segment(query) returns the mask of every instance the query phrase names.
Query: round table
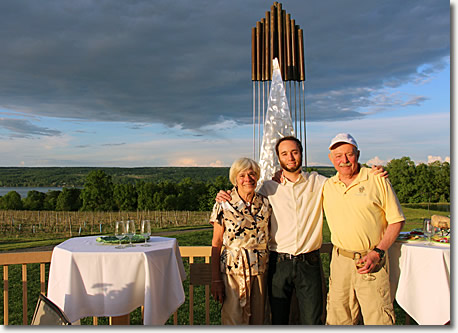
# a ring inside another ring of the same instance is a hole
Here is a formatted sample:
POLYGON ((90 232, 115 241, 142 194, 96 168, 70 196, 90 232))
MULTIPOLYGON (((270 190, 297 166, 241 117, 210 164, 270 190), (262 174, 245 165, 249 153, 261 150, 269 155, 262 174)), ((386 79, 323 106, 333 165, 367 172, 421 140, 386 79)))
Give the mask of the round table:
POLYGON ((115 249, 116 244, 107 244, 96 242, 97 236, 88 236, 68 239, 54 248, 50 266, 48 286, 48 297, 61 308, 72 322, 88 316, 120 316, 128 314, 140 306, 144 305, 144 325, 163 325, 173 312, 184 302, 185 298, 182 282, 186 276, 177 242, 175 238, 151 237, 148 242, 149 247, 143 247, 141 243, 137 243, 135 247, 120 249, 115 249))

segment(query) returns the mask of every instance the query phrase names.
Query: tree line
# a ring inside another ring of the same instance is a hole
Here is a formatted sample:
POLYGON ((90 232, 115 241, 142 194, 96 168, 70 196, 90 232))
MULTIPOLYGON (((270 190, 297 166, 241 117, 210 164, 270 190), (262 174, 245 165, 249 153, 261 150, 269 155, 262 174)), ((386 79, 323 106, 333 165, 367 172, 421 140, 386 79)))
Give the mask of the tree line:
POLYGON ((388 171, 390 181, 401 203, 424 203, 431 202, 435 203, 439 202, 443 203, 450 202, 450 163, 437 161, 427 164, 422 163, 417 165, 408 157, 401 157, 403 158, 391 160, 384 168, 388 171))
MULTIPOLYGON (((215 203, 214 199, 218 191, 230 189, 232 185, 227 176, 218 176, 212 180, 207 181, 186 177, 179 182, 175 182, 168 179, 158 182, 149 182, 139 179, 135 184, 127 183, 114 183, 112 176, 101 169, 89 171, 85 181, 83 189, 64 187, 62 191, 49 191, 45 193, 33 190, 28 192, 27 197, 22 199, 16 191, 11 191, 4 196, 0 198, 0 209, 20 210, 77 211, 134 211, 138 210, 165 211, 210 211, 215 203)), ((401 203, 450 202, 450 164, 446 162, 442 163, 437 161, 433 163, 416 165, 409 157, 403 157, 389 162, 385 167, 389 174, 389 178, 401 203)), ((316 168, 308 168, 308 171, 316 171, 316 168)))
POLYGON ((102 170, 107 174, 111 176, 114 183, 135 184, 139 180, 143 180, 147 182, 160 182, 167 180, 174 182, 178 182, 187 177, 205 182, 209 180, 213 180, 218 176, 227 176, 229 169, 228 167, 140 167, 132 168, 110 167, 96 168, 98 167, 0 167, 0 186, 7 187, 83 187, 89 172, 97 170, 102 170))
POLYGON ((34 190, 29 191, 26 198, 22 198, 16 191, 10 191, 0 199, 0 209, 21 210, 89 211, 134 211, 138 210, 165 211, 208 211, 212 209, 217 192, 221 189, 231 189, 232 185, 227 177, 218 176, 212 181, 204 182, 187 177, 178 182, 167 180, 158 183, 139 181, 135 184, 113 183, 112 176, 107 174, 104 170, 92 170, 87 176, 83 189, 63 187, 62 191, 54 190, 45 193, 34 190))

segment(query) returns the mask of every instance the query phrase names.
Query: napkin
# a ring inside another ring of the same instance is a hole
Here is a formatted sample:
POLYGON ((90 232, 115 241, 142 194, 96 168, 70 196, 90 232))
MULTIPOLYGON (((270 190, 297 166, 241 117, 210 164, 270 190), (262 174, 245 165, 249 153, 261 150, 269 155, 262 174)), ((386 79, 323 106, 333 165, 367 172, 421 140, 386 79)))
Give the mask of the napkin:
MULTIPOLYGON (((116 244, 120 242, 119 241, 115 236, 101 236, 96 239, 97 242, 108 243, 112 243, 116 244)), ((145 238, 143 236, 139 235, 134 235, 132 238, 132 243, 137 243, 146 241, 145 240, 145 238)), ((127 236, 125 236, 122 240, 121 238, 121 243, 129 243, 129 240, 127 236)), ((147 239, 151 238, 148 235, 147 239)))

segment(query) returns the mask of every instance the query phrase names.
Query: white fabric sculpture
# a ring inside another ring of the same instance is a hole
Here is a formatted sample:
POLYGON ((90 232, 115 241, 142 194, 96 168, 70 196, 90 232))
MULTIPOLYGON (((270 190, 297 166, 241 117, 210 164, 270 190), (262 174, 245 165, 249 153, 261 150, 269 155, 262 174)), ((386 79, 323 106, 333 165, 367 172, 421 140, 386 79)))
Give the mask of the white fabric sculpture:
POLYGON ((278 139, 287 136, 295 136, 294 130, 284 87, 277 58, 273 59, 273 72, 267 111, 263 131, 263 136, 259 164, 261 169, 260 180, 259 178, 257 189, 259 189, 263 182, 270 179, 280 168, 279 162, 275 150, 275 146, 278 139))

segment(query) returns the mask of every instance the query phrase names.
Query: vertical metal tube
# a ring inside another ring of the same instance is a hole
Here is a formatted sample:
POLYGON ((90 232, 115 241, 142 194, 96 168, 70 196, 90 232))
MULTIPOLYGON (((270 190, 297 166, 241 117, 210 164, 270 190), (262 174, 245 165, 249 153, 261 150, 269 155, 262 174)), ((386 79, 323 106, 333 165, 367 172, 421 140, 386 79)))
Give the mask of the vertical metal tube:
POLYGON ((297 93, 296 89, 297 73, 296 66, 297 68, 297 57, 296 52, 297 54, 296 37, 296 29, 295 20, 291 18, 290 23, 290 27, 291 50, 291 65, 290 72, 291 78, 294 82, 294 104, 296 123, 296 137, 301 137, 298 131, 298 122, 300 128, 301 126, 299 118, 300 118, 301 110, 299 110, 299 117, 297 117, 297 93))
POLYGON ((257 123, 258 131, 258 142, 257 146, 258 156, 260 156, 260 123, 261 119, 260 114, 260 82, 262 78, 262 68, 261 70, 262 64, 262 54, 261 56, 262 46, 261 42, 262 40, 262 29, 261 22, 258 21, 256 24, 256 47, 257 51, 256 55, 257 67, 257 118, 258 125, 257 123))
POLYGON ((297 110, 296 91, 296 81, 294 81, 294 101, 295 119, 295 132, 297 138, 298 136, 298 123, 297 110))
POLYGON ((285 77, 285 81, 290 81, 291 79, 291 58, 292 60, 291 53, 291 18, 290 20, 291 15, 290 14, 286 14, 285 27, 285 32, 286 52, 286 66, 285 77))
POLYGON ((263 130, 264 132, 265 119, 268 103, 269 90, 269 86, 268 82, 269 82, 271 76, 271 72, 272 62, 270 59, 271 58, 270 51, 271 48, 270 45, 271 16, 269 11, 266 11, 265 15, 266 15, 265 21, 264 38, 265 68, 265 82, 263 85, 263 90, 266 89, 263 98, 263 102, 265 102, 265 107, 263 103, 263 130))
POLYGON ((303 81, 300 83, 302 84, 303 100, 303 107, 304 125, 304 138, 302 142, 303 142, 304 152, 304 166, 307 167, 307 158, 306 139, 306 116, 305 97, 305 82, 303 81))
POLYGON ((271 6, 270 27, 270 57, 269 64, 270 68, 269 77, 269 81, 273 80, 272 79, 272 74, 273 70, 272 65, 272 60, 277 57, 278 58, 276 45, 277 37, 276 38, 277 28, 276 21, 277 15, 276 8, 275 4, 271 6))
POLYGON ((285 31, 286 11, 284 10, 282 10, 282 41, 283 39, 282 47, 283 45, 282 50, 283 61, 282 66, 283 76, 282 76, 284 81, 286 81, 285 77, 286 77, 287 62, 286 45, 286 35, 285 31))
POLYGON ((261 120, 260 99, 260 83, 258 80, 258 158, 260 158, 261 147, 260 124, 261 120))
POLYGON ((261 58, 261 36, 262 30, 261 26, 261 22, 257 22, 256 25, 256 51, 257 49, 256 56, 256 80, 259 81, 261 80, 261 67, 262 63, 261 58))
POLYGON ((271 21, 270 16, 270 12, 266 11, 266 15, 264 29, 264 52, 265 72, 264 77, 265 81, 271 80, 270 79, 271 66, 270 53, 270 25, 271 21))
POLYGON ((297 72, 297 43, 297 27, 295 24, 295 20, 291 18, 291 70, 291 74, 292 80, 298 81, 297 72))
POLYGON ((298 41, 299 61, 299 77, 300 81, 305 81, 305 74, 304 55, 304 48, 303 35, 303 31, 304 30, 300 29, 298 31, 298 41))
POLYGON ((261 75, 260 80, 263 81, 265 80, 265 31, 265 20, 263 17, 261 20, 261 25, 260 23, 261 30, 259 34, 260 41, 259 42, 259 48, 260 58, 261 68, 260 66, 261 75))
POLYGON ((251 77, 252 81, 255 81, 257 77, 256 76, 256 67, 257 69, 256 60, 256 27, 253 27, 251 30, 251 73, 251 77))
POLYGON ((305 94, 305 65, 304 60, 305 58, 304 53, 303 30, 298 28, 298 43, 299 59, 298 63, 299 67, 299 79, 301 82, 302 91, 303 99, 303 118, 304 124, 303 139, 302 141, 304 149, 304 166, 307 167, 307 160, 306 137, 306 117, 305 94))
POLYGON ((277 9, 277 27, 278 53, 278 58, 280 70, 282 73, 282 78, 284 81, 283 64, 284 60, 283 53, 283 23, 282 15, 283 17, 282 8, 282 4, 278 2, 277 9))
MULTIPOLYGON (((264 121, 264 90, 265 86, 264 82, 266 73, 265 70, 266 63, 265 54, 265 18, 262 18, 261 21, 260 44, 259 43, 260 49, 259 47, 261 66, 261 70, 262 90, 262 109, 260 109, 258 130, 259 132, 259 159, 260 159, 262 140, 263 135, 261 135, 261 124, 263 127, 264 121)), ((261 94, 259 94, 259 95, 261 99, 261 94)), ((261 82, 258 84, 261 85, 261 82)), ((260 105, 261 108, 261 102, 260 105)))
POLYGON ((301 92, 300 85, 298 90, 299 94, 299 119, 300 131, 300 135, 299 137, 302 143, 302 114, 301 97, 301 92))
POLYGON ((253 80, 252 82, 253 90, 253 159, 256 160, 256 95, 255 90, 256 81, 253 80))
MULTIPOLYGON (((265 114, 265 81, 262 81, 262 126, 264 126, 265 122, 264 116, 265 114)), ((263 128, 264 130, 264 127, 263 128)))
MULTIPOLYGON (((292 77, 291 74, 291 64, 292 66, 291 59, 292 59, 291 52, 291 15, 285 13, 285 40, 286 48, 285 53, 286 51, 285 72, 285 80, 289 82, 289 92, 290 90, 289 99, 289 104, 292 115, 293 113, 293 106, 292 102, 293 96, 293 92, 291 84, 292 77)), ((294 130, 297 137, 297 116, 295 108, 294 111, 294 118, 292 117, 294 124, 294 130)))
MULTIPOLYGON (((268 104, 270 93, 270 82, 272 81, 267 81, 266 84, 266 104, 268 108, 268 104)), ((265 111, 266 113, 267 111, 267 107, 265 111)))
POLYGON ((256 27, 253 27, 251 31, 251 73, 253 93, 253 102, 252 100, 253 108, 253 159, 257 158, 256 157, 256 105, 255 82, 257 78, 256 69, 257 71, 256 58, 256 27))

